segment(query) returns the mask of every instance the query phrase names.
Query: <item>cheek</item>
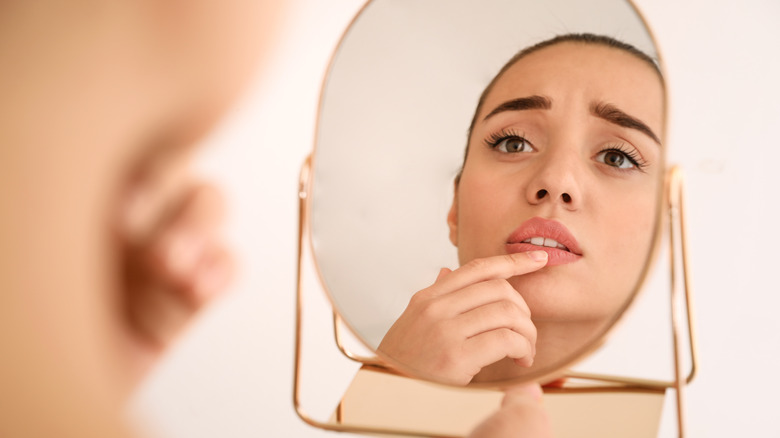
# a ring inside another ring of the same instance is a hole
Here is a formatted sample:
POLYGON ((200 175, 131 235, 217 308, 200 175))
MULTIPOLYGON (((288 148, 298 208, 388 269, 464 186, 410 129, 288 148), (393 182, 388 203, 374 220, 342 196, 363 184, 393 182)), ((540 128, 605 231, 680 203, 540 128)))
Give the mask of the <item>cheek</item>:
POLYGON ((510 168, 506 170, 497 166, 476 164, 472 169, 464 170, 459 191, 462 200, 461 209, 465 214, 485 219, 500 217, 516 210, 524 205, 523 188, 526 184, 525 172, 519 172, 510 168))
POLYGON ((461 212, 466 219, 472 219, 479 221, 489 218, 491 216, 487 210, 499 210, 503 205, 506 191, 499 183, 483 178, 476 178, 462 182, 459 195, 459 204, 461 212))
POLYGON ((514 217, 516 221, 519 216, 516 211, 520 205, 519 184, 515 181, 511 184, 494 172, 464 172, 458 191, 458 248, 462 264, 473 258, 494 255, 504 251, 503 242, 508 235, 519 223, 510 223, 514 217))
POLYGON ((605 205, 600 215, 603 219, 600 224, 598 233, 606 238, 601 239, 601 251, 604 256, 605 266, 614 278, 623 278, 624 282, 634 282, 646 260, 651 243, 657 209, 655 191, 647 190, 639 193, 635 192, 609 198, 611 201, 605 205))

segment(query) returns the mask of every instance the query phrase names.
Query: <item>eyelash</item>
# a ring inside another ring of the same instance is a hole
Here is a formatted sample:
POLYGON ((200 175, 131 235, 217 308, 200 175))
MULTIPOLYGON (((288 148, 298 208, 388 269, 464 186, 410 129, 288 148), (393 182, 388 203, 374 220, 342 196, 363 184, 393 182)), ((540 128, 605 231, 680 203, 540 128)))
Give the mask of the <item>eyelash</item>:
MULTIPOLYGON (((622 154, 628 159, 630 163, 634 165, 636 170, 642 171, 648 164, 636 150, 627 147, 622 143, 617 143, 606 146, 606 148, 600 150, 597 155, 607 152, 614 152, 622 154)), ((525 135, 511 129, 503 129, 503 130, 493 133, 484 140, 487 147, 494 149, 505 140, 515 138, 526 142, 533 147, 533 145, 525 136, 525 135)), ((633 169, 615 169, 621 171, 629 171, 633 169)))
POLYGON ((521 134, 516 131, 510 129, 508 130, 505 129, 498 132, 493 133, 488 137, 484 140, 487 147, 494 149, 503 141, 510 138, 515 138, 520 139, 524 141, 533 146, 533 145, 526 137, 525 139, 525 134, 521 134))
MULTIPOLYGON (((623 154, 636 168, 637 170, 641 170, 645 168, 648 164, 641 156, 636 150, 630 149, 626 147, 623 143, 616 144, 610 145, 604 149, 600 150, 597 155, 607 152, 615 152, 623 154)), ((617 169, 620 170, 631 170, 629 169, 617 169)))

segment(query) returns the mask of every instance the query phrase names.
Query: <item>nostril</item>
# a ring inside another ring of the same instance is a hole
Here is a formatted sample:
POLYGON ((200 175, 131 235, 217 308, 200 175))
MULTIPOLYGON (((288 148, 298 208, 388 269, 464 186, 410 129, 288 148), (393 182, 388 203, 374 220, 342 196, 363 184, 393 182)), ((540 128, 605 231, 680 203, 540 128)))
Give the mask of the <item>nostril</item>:
POLYGON ((565 193, 563 193, 562 196, 563 201, 566 203, 570 203, 571 201, 571 196, 569 194, 565 193))
POLYGON ((547 195, 547 191, 543 189, 541 190, 539 190, 536 195, 537 199, 541 199, 545 197, 547 195))

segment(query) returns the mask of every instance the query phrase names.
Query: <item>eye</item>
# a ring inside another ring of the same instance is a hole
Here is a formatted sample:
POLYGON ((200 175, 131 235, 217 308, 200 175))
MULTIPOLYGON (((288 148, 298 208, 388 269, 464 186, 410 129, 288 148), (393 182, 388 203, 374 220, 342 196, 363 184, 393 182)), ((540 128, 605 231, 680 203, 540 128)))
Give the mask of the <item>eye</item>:
POLYGON ((503 136, 496 138, 492 138, 488 140, 488 144, 491 148, 499 150, 500 152, 509 153, 532 152, 534 149, 528 140, 520 136, 512 135, 508 136, 503 136))
POLYGON ((490 135, 484 140, 486 145, 490 148, 503 153, 513 154, 518 153, 533 152, 535 149, 529 140, 527 140, 523 134, 513 129, 505 129, 498 132, 495 132, 490 135))
POLYGON ((595 157, 596 161, 602 162, 608 166, 620 169, 641 169, 646 165, 638 154, 634 152, 625 151, 618 148, 609 148, 598 153, 595 157))
POLYGON ((510 153, 525 152, 529 152, 533 150, 533 149, 529 142, 525 138, 519 137, 510 137, 501 141, 495 146, 499 151, 504 152, 510 153))
POLYGON ((634 165, 622 152, 618 151, 610 150, 605 151, 597 155, 597 160, 606 164, 612 167, 620 168, 624 169, 634 167, 634 165))

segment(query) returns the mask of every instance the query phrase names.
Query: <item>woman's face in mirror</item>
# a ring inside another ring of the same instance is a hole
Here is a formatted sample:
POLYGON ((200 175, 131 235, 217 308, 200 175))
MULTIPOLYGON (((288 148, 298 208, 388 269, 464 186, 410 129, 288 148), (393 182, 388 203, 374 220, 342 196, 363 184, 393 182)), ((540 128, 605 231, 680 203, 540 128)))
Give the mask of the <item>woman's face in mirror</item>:
POLYGON ((543 248, 549 255, 548 265, 542 270, 508 280, 529 305, 542 341, 544 323, 604 323, 615 315, 633 290, 651 248, 660 173, 663 169, 662 134, 664 111, 664 92, 660 74, 650 62, 622 49, 592 43, 560 42, 526 54, 502 73, 487 92, 475 116, 469 139, 467 154, 448 218, 451 242, 457 247, 460 265, 473 259, 543 248))

